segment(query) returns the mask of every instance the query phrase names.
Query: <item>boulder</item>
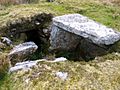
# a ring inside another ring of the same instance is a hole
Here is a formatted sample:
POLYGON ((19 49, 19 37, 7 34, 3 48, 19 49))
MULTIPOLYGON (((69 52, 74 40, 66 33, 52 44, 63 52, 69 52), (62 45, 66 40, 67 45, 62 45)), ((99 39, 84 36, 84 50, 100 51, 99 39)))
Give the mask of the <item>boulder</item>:
POLYGON ((23 43, 14 47, 9 54, 9 58, 11 62, 12 65, 15 65, 16 61, 17 62, 23 61, 27 59, 29 55, 33 54, 37 49, 39 47, 33 42, 26 42, 24 43, 23 43))
POLYGON ((51 45, 50 49, 53 49, 58 51, 59 49, 59 51, 62 50, 68 50, 76 48, 77 44, 78 46, 79 40, 82 38, 77 35, 73 34, 69 32, 67 32, 64 30, 60 29, 54 25, 52 25, 52 28, 50 40, 51 45))
POLYGON ((71 14, 67 15, 60 16, 53 18, 53 21, 51 35, 50 40, 51 48, 54 50, 77 50, 78 54, 82 54, 82 55, 85 59, 89 57, 89 58, 94 57, 97 55, 101 55, 106 53, 106 51, 108 51, 112 45, 119 41, 120 41, 120 32, 118 32, 114 30, 92 20, 87 17, 83 16, 79 14, 71 14))

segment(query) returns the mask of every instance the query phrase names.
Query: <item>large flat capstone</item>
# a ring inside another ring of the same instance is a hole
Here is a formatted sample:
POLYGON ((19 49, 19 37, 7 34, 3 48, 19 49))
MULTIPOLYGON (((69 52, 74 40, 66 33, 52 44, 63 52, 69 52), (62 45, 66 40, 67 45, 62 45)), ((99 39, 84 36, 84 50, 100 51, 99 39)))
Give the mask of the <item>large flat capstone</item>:
POLYGON ((89 18, 79 14, 70 14, 68 15, 58 16, 54 18, 53 19, 52 29, 51 34, 50 40, 51 48, 55 50, 72 50, 77 49, 77 51, 79 46, 80 50, 77 52, 79 52, 83 54, 83 51, 85 55, 82 56, 89 57, 89 56, 91 57, 103 54, 110 46, 119 41, 120 41, 120 32, 116 31, 111 28, 106 27, 106 26, 96 22, 90 19, 89 18))
POLYGON ((101 44, 108 45, 113 44, 119 40, 120 40, 120 32, 115 31, 111 28, 109 28, 103 25, 92 20, 87 17, 83 16, 79 14, 71 14, 67 15, 60 16, 53 18, 53 24, 58 27, 64 30, 75 34, 88 39, 92 41, 93 43, 97 44, 101 44))

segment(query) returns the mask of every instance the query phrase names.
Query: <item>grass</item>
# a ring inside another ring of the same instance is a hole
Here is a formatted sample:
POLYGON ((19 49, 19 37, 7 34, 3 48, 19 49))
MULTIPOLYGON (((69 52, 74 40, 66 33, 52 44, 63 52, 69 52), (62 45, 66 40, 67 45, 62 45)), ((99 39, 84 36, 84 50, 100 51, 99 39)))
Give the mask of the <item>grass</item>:
POLYGON ((11 5, 20 4, 25 4, 34 3, 38 3, 39 0, 0 0, 0 4, 3 5, 10 5, 13 4, 11 5))
MULTIPOLYGON (((95 60, 87 62, 81 61, 73 62, 75 61, 70 60, 66 62, 56 63, 49 63, 43 62, 39 63, 37 67, 32 68, 31 70, 25 71, 20 71, 9 75, 5 77, 5 79, 0 81, 0 90, 52 90, 119 90, 120 88, 120 50, 118 47, 117 53, 115 52, 112 53, 101 57, 97 57, 95 60), (55 72, 57 72, 58 71, 67 72, 68 74, 68 78, 66 81, 62 81, 60 78, 56 77, 55 72), (29 80, 29 83, 26 82, 26 80, 29 80)), ((43 0, 39 2, 41 3, 35 4, 30 4, 24 5, 26 4, 19 5, 1 6, 0 7, 0 35, 5 32, 5 27, 7 27, 7 22, 9 21, 13 21, 22 17, 26 18, 31 15, 42 12, 51 13, 55 16, 72 13, 79 13, 99 22, 103 24, 113 28, 119 31, 120 31, 120 12, 118 3, 108 2, 107 3, 107 4, 100 0, 55 0, 55 2, 49 3, 48 3, 44 0, 43 0)))
POLYGON ((118 5, 120 5, 120 0, 99 0, 101 1, 105 4, 118 5))
POLYGON ((0 54, 0 80, 2 80, 5 74, 8 72, 9 64, 10 63, 8 59, 7 58, 7 53, 2 53, 4 54, 0 54))
POLYGON ((1 87, 1 90, 24 90, 22 89, 27 90, 89 90, 87 89, 94 90, 115 90, 116 88, 119 89, 120 81, 120 69, 119 64, 120 66, 120 61, 118 60, 115 61, 107 60, 103 62, 95 60, 87 63, 83 61, 84 62, 76 62, 70 61, 58 63, 49 63, 43 62, 39 63, 37 67, 33 68, 32 70, 24 71, 20 71, 16 73, 10 75, 9 78, 6 78, 1 87), (68 73, 68 76, 67 80, 64 81, 57 77, 56 77, 55 73, 59 71, 66 72, 68 73), (28 80, 28 82, 25 81, 28 80))

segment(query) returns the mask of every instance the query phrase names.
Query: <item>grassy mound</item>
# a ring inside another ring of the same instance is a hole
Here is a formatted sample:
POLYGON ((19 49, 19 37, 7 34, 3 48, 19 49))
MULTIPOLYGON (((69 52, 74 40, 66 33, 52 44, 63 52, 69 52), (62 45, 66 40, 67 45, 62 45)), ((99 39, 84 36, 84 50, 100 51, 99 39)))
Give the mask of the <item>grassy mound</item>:
MULTIPOLYGON (((90 90, 119 90, 120 86, 120 49, 119 47, 117 51, 107 55, 101 57, 97 57, 95 60, 87 62, 82 61, 76 62, 70 61, 58 63, 48 63, 42 62, 38 64, 38 66, 28 71, 20 71, 12 74, 8 76, 2 81, 2 85, 0 86, 0 90, 29 90, 90 90), (66 72, 68 73, 68 77, 66 81, 62 81, 60 78, 56 77, 55 72, 59 72, 58 71, 66 72)), ((112 5, 108 3, 106 4, 100 0, 55 0, 54 2, 50 3, 46 2, 46 0, 39 0, 41 1, 37 4, 30 4, 24 5, 26 4, 19 5, 1 6, 0 7, 0 36, 4 35, 6 30, 7 30, 7 26, 9 21, 14 21, 22 17, 27 18, 32 15, 34 15, 40 13, 40 12, 51 13, 55 16, 72 13, 79 13, 86 16, 90 17, 90 18, 110 27, 111 27, 119 31, 120 31, 120 6, 116 3, 112 4, 112 5)), ((1 58, 0 60, 6 60, 1 55, 0 59, 1 58)), ((3 66, 5 65, 4 63, 3 66)))

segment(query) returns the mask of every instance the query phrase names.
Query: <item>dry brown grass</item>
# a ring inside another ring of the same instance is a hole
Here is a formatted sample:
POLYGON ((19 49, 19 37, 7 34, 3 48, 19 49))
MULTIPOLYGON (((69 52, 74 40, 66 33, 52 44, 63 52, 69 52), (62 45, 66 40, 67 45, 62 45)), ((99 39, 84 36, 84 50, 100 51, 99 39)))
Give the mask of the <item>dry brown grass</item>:
POLYGON ((0 4, 4 5, 7 4, 23 4, 35 2, 38 2, 40 0, 0 0, 0 4))
POLYGON ((99 0, 106 4, 119 5, 120 5, 120 0, 99 0))
POLYGON ((8 70, 10 63, 7 57, 7 54, 5 53, 1 53, 0 56, 0 79, 2 79, 2 78, 5 74, 6 72, 7 74, 8 70))
POLYGON ((0 4, 3 4, 1 5, 6 4, 12 3, 10 4, 16 4, 17 3, 16 0, 0 0, 0 4))

